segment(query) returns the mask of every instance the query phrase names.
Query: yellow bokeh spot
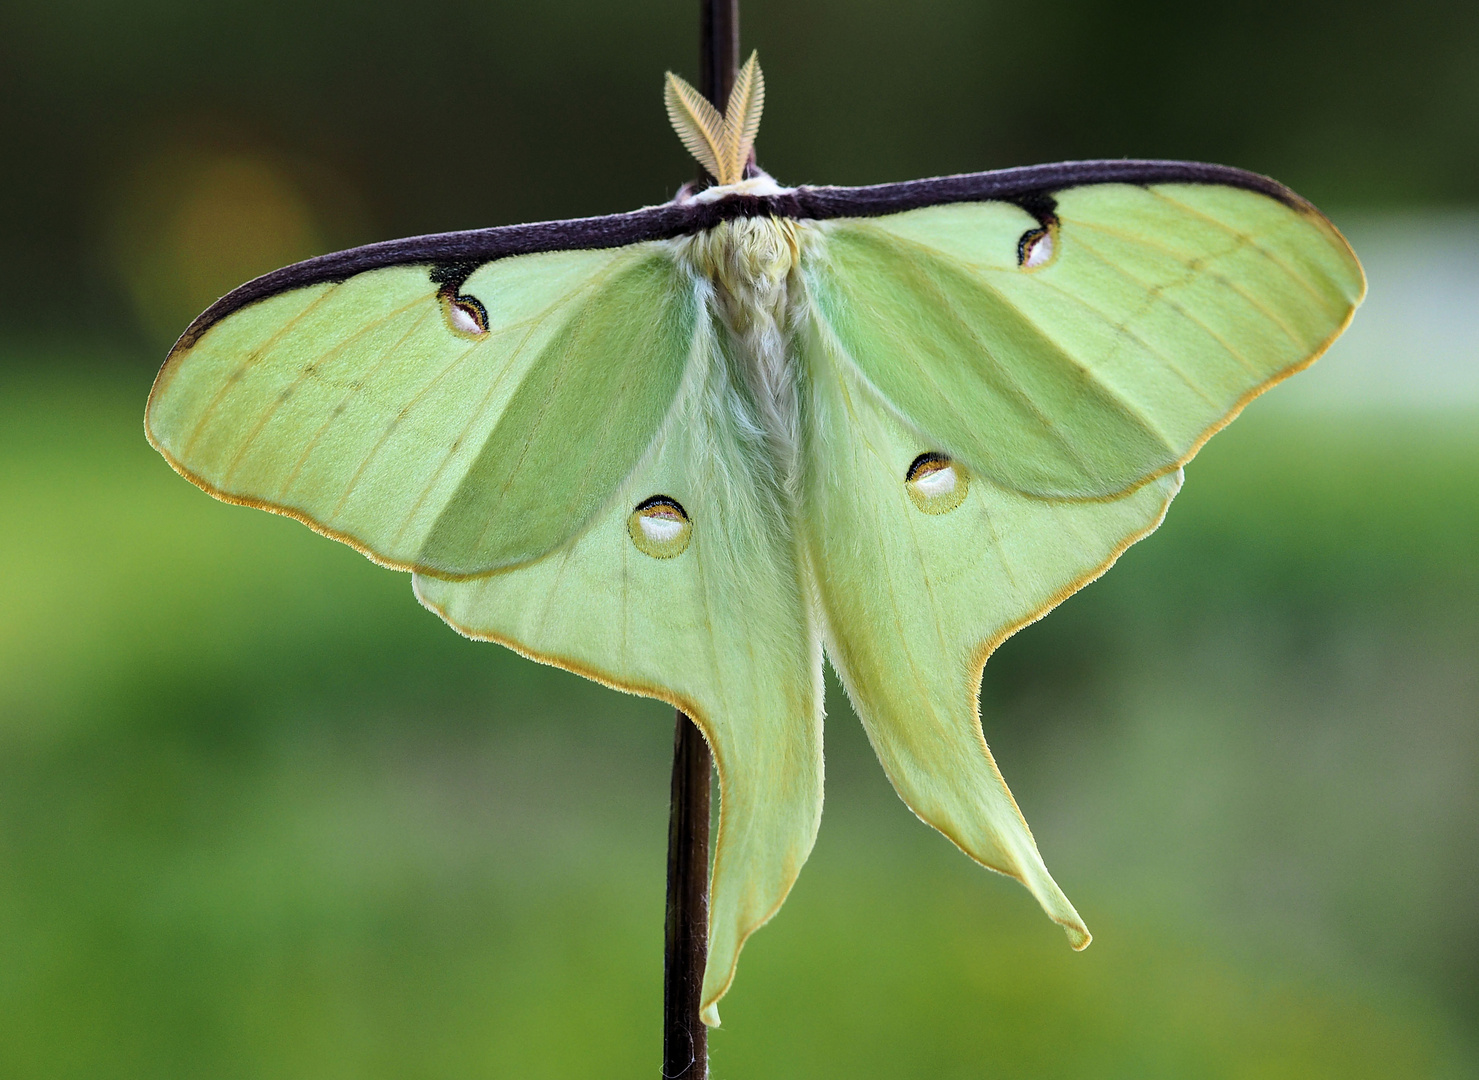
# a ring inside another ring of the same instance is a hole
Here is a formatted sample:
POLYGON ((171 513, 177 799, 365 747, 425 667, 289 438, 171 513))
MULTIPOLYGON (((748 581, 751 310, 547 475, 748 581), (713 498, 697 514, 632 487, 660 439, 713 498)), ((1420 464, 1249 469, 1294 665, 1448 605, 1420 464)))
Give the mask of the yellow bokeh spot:
POLYGON ((245 152, 209 153, 175 150, 144 161, 126 181, 116 202, 112 232, 112 258, 145 329, 162 341, 173 340, 195 316, 217 298, 251 278, 324 251, 323 240, 308 200, 288 169, 267 156, 245 152))

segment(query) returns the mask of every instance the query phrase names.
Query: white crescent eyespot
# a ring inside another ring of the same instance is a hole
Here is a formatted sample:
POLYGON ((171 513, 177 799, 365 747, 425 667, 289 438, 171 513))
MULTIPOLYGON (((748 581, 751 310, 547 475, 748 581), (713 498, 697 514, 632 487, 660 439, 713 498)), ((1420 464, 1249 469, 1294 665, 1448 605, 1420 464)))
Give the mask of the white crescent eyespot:
POLYGON ((1055 229, 1051 226, 1034 228, 1023 234, 1018 243, 1018 265, 1025 269, 1035 269, 1045 265, 1051 261, 1055 253, 1055 229))
POLYGON ((906 490, 917 508, 928 514, 944 514, 957 507, 965 500, 969 485, 968 475, 963 465, 940 453, 924 453, 915 458, 906 473, 906 490))
POLYGON ((928 497, 937 497, 947 495, 953 491, 956 485, 956 474, 954 469, 948 465, 930 472, 922 473, 915 482, 916 490, 928 497))
POLYGON ((644 500, 635 507, 628 520, 628 532, 635 546, 645 554, 658 559, 673 558, 682 553, 688 545, 692 535, 692 524, 684 508, 675 500, 667 496, 656 495, 644 500))
POLYGON ((671 541, 681 535, 686 526, 683 521, 665 515, 651 514, 639 515, 639 524, 645 536, 653 543, 658 544, 671 541))
POLYGON ((475 297, 454 294, 448 290, 444 290, 441 297, 445 317, 450 328, 456 332, 467 336, 480 337, 488 332, 488 320, 485 308, 475 297))

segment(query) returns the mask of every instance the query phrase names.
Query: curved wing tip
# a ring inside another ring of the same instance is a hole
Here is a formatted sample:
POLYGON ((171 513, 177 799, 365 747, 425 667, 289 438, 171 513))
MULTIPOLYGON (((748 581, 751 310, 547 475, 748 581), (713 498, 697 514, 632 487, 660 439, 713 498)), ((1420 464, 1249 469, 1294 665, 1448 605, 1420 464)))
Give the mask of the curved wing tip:
POLYGON ((706 1027, 715 1028, 719 1027, 721 1022, 716 1002, 703 1007, 700 1013, 700 1018, 706 1027))
POLYGON ((1076 952, 1081 952, 1089 946, 1093 940, 1092 936, 1082 924, 1076 925, 1063 924, 1071 948, 1076 952))

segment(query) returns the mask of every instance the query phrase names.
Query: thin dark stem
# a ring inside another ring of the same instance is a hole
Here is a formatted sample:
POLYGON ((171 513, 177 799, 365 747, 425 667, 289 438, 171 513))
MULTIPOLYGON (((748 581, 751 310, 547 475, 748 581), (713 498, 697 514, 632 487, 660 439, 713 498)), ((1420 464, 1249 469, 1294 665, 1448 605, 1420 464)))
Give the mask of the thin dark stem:
POLYGON ((702 11, 702 27, 700 81, 699 88, 715 107, 723 111, 737 74, 739 57, 739 0, 700 0, 702 11))
MULTIPOLYGON (((702 987, 707 957, 710 794, 711 751, 698 727, 680 709, 676 716, 668 846, 664 973, 664 1077, 670 1080, 708 1080, 707 1030, 700 1018, 702 987)), ((738 0, 701 0, 701 90, 722 112, 738 71, 738 0)))
POLYGON ((676 713, 668 850, 664 974, 664 1077, 686 1080, 708 1080, 706 1029, 700 1018, 701 993, 706 961, 708 918, 708 873, 711 751, 699 729, 681 710, 676 713))

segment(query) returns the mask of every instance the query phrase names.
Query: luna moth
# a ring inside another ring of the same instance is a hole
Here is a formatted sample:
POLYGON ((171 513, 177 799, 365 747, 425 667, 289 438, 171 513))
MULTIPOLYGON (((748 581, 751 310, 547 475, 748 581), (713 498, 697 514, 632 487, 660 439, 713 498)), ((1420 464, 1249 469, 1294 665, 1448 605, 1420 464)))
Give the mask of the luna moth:
POLYGON ((714 182, 687 186, 670 202, 624 214, 413 237, 317 257, 246 283, 212 305, 186 329, 161 369, 147 406, 147 436, 178 472, 217 498, 286 514, 392 568, 411 572, 418 599, 462 633, 683 709, 701 728, 716 761, 721 796, 702 1018, 714 1025, 745 939, 777 912, 812 849, 822 805, 823 655, 836 670, 894 787, 908 806, 980 864, 1020 880, 1080 949, 1090 932, 1049 872, 985 742, 977 704, 983 665, 999 643, 1104 572, 1128 546, 1156 529, 1182 482, 1182 466, 1254 397, 1315 360, 1345 328, 1366 288, 1360 264, 1338 231, 1310 204, 1272 179, 1219 165, 1143 160, 1073 162, 862 187, 783 186, 751 163, 765 90, 752 56, 722 113, 670 73, 666 101, 675 129, 714 182))

